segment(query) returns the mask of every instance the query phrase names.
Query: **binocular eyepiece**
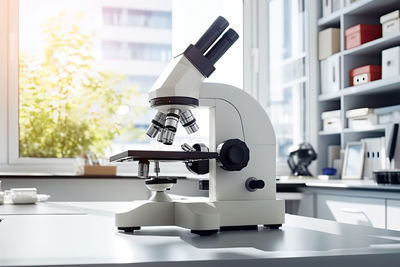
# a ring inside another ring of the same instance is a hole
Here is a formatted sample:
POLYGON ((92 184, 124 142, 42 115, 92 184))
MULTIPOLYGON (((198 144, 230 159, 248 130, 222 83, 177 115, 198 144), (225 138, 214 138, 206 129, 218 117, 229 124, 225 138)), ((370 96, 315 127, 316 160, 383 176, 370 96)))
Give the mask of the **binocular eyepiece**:
POLYGON ((172 145, 174 140, 178 125, 179 120, 189 135, 195 132, 199 129, 195 118, 190 110, 183 111, 182 113, 180 109, 172 108, 168 110, 167 114, 158 111, 146 132, 149 137, 153 138, 157 137, 157 141, 167 145, 172 145))
MULTIPOLYGON (((228 21, 220 15, 194 45, 191 45, 182 53, 198 71, 205 77, 209 77, 215 69, 214 65, 235 42, 239 36, 232 28, 225 31, 229 25, 228 21)), ((189 135, 199 130, 199 128, 193 115, 189 109, 184 109, 175 108, 170 107, 166 113, 159 111, 155 116, 146 132, 149 137, 153 138, 157 137, 157 140, 161 143, 172 146, 177 129, 179 120, 189 135)), ((172 95, 173 96, 163 96, 163 98, 173 98, 176 96, 172 95)))

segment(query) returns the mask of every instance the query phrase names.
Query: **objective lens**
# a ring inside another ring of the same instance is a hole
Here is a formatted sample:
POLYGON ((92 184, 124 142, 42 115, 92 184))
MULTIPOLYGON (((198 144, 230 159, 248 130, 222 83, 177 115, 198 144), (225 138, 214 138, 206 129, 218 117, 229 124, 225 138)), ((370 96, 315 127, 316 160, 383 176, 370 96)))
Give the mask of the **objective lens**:
POLYGON ((157 113, 151 123, 151 124, 147 130, 146 133, 149 137, 153 138, 157 136, 157 135, 164 127, 165 120, 166 116, 165 114, 161 112, 157 112, 157 113))
POLYGON ((140 160, 138 164, 138 176, 142 178, 148 178, 149 174, 149 161, 145 160, 140 160))
POLYGON ((163 144, 168 145, 172 145, 174 140, 175 134, 175 132, 170 130, 166 128, 164 132, 163 130, 163 144))
POLYGON ((191 134, 199 130, 199 128, 193 115, 191 111, 189 110, 187 110, 181 114, 181 118, 180 119, 181 123, 186 130, 188 134, 191 134))
POLYGON ((166 115, 165 123, 164 127, 170 130, 171 131, 176 132, 180 116, 180 110, 178 109, 172 108, 174 109, 169 109, 167 114, 166 115))
POLYGON ((165 138, 164 137, 164 132, 166 131, 165 127, 164 129, 162 129, 157 138, 157 141, 161 143, 164 143, 165 138))
POLYGON ((158 141, 163 143, 164 144, 168 145, 172 145, 173 143, 178 124, 180 116, 180 110, 178 109, 172 108, 174 109, 169 109, 167 114, 166 114, 164 127, 162 131, 159 135, 158 137, 158 141))

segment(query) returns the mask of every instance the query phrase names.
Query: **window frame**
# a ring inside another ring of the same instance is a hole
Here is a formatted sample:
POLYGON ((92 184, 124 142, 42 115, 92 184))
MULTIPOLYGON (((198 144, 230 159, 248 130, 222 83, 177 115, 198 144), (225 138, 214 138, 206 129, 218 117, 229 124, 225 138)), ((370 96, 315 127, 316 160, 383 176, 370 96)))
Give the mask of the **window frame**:
MULTIPOLYGON (((244 31, 245 36, 244 45, 244 90, 257 99, 268 113, 271 104, 269 87, 270 81, 269 35, 268 24, 269 4, 270 0, 260 0, 248 1, 244 0, 244 21, 249 23, 244 24, 244 31)), ((304 116, 305 128, 303 134, 306 141, 312 144, 317 151, 318 130, 317 101, 318 84, 317 43, 317 5, 311 1, 305 1, 305 27, 304 31, 305 35, 305 74, 306 80, 305 95, 303 100, 305 108, 304 116)), ((290 173, 286 160, 280 160, 276 162, 276 176, 289 175, 290 173)), ((314 161, 310 167, 311 173, 316 173, 316 164, 314 161)))

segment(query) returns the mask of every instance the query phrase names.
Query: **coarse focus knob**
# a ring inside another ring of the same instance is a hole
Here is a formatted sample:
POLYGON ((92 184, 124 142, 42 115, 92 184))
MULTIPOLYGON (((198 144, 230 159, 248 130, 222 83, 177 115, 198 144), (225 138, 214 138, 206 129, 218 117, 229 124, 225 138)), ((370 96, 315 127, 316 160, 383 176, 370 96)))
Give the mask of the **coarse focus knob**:
POLYGON ((230 171, 238 171, 246 167, 249 161, 249 156, 250 152, 246 144, 242 141, 238 139, 229 139, 221 144, 217 147, 217 151, 219 154, 219 158, 218 158, 221 168, 230 171))
POLYGON ((245 185, 247 190, 251 192, 253 192, 259 189, 263 189, 265 186, 265 182, 262 180, 258 180, 258 179, 254 177, 251 177, 247 179, 245 185))

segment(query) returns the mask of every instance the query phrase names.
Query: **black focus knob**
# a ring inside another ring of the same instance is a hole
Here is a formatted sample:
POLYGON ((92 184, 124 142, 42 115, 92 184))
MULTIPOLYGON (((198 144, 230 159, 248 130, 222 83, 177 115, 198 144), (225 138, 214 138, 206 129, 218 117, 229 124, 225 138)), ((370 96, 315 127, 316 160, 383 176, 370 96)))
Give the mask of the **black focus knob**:
MULTIPOLYGON (((203 175, 209 173, 209 161, 208 159, 206 160, 200 160, 192 162, 186 162, 185 164, 188 170, 192 172, 193 173, 203 175)), ((209 151, 208 147, 204 144, 200 143, 196 144, 195 143, 192 147, 196 150, 194 151, 207 152, 209 151)))
POLYGON ((217 151, 219 154, 218 160, 222 168, 229 171, 238 171, 246 167, 249 161, 249 156, 250 152, 246 144, 242 141, 238 139, 229 139, 217 147, 217 151))
POLYGON ((259 180, 254 177, 251 177, 247 179, 245 185, 247 190, 251 192, 253 192, 259 189, 263 189, 265 186, 265 182, 263 180, 259 180))

